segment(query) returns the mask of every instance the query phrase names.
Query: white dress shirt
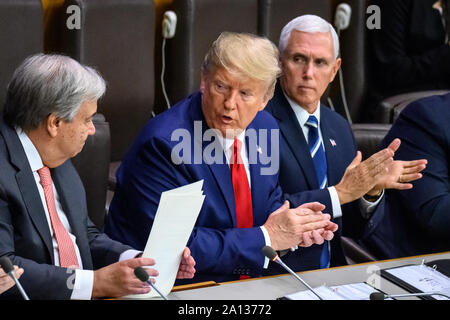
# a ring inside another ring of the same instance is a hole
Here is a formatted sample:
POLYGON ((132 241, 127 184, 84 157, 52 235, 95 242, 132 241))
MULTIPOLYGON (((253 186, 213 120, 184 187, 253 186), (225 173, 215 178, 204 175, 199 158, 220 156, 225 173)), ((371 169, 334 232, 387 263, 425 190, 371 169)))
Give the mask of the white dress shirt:
MULTIPOLYGON (((54 184, 53 185, 53 189, 56 209, 60 220, 67 231, 74 245, 78 262, 79 268, 75 270, 75 277, 74 288, 72 292, 71 299, 80 299, 87 300, 91 299, 94 279, 94 274, 92 270, 82 270, 83 267, 79 249, 76 243, 76 237, 72 232, 69 222, 60 202, 59 196, 54 184)), ((26 134, 19 128, 15 128, 24 150, 32 171, 45 213, 50 233, 52 239, 54 259, 55 266, 59 266, 59 251, 57 241, 51 225, 51 221, 46 203, 43 187, 42 187, 38 170, 44 166, 39 153, 33 143, 26 134)), ((129 259, 134 257, 141 251, 132 250, 128 250, 121 254, 119 261, 129 259)))

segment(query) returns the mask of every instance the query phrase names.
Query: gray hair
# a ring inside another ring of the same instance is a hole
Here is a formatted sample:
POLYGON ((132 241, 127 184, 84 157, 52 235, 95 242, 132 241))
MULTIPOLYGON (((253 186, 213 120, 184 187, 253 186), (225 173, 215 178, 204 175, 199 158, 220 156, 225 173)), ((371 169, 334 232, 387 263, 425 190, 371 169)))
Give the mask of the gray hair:
POLYGON ((322 32, 330 32, 332 37, 334 49, 334 58, 337 59, 339 55, 339 41, 338 36, 335 30, 332 25, 325 20, 318 16, 314 15, 302 15, 292 20, 282 29, 279 41, 279 45, 278 47, 281 54, 283 53, 288 43, 292 30, 311 33, 322 32))
POLYGON ((14 127, 20 127, 25 131, 34 129, 44 122, 50 114, 55 114, 64 121, 70 122, 77 114, 81 105, 85 101, 97 100, 103 96, 106 89, 105 82, 98 72, 90 67, 82 65, 70 57, 54 54, 36 54, 25 59, 20 66, 16 69, 8 86, 3 115, 6 123, 14 127))

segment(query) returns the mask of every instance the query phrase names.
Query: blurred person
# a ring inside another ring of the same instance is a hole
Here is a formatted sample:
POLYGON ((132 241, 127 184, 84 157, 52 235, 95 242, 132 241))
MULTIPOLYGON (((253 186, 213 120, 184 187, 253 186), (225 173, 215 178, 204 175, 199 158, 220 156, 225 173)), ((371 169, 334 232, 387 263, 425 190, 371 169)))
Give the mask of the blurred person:
POLYGON ((375 0, 371 3, 379 6, 380 10, 381 29, 368 30, 369 60, 370 76, 368 88, 368 111, 364 112, 366 122, 373 119, 379 102, 388 97, 408 92, 432 90, 450 90, 450 46, 449 35, 450 25, 449 0, 375 0))
MULTIPOLYGON (((384 259, 412 256, 445 251, 450 251, 450 130, 448 123, 450 116, 450 94, 423 98, 410 104, 403 110, 383 141, 382 146, 386 145, 390 140, 399 138, 403 141, 395 155, 396 159, 407 161, 418 158, 424 158, 428 160, 428 164, 423 173, 423 178, 415 182, 413 189, 403 191, 393 190, 386 190, 385 210, 374 213, 373 224, 367 226, 361 241, 372 251, 384 259)), ((401 175, 399 181, 404 180, 401 175)))

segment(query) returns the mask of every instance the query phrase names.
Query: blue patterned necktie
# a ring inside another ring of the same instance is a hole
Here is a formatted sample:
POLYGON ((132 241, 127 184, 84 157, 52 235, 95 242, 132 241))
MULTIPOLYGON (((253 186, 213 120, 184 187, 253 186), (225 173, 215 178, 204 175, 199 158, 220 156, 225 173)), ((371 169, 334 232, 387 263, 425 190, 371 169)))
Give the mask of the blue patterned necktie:
MULTIPOLYGON (((321 190, 327 186, 327 165, 324 147, 321 139, 319 135, 318 126, 318 121, 315 116, 311 115, 308 119, 306 123, 309 129, 308 134, 308 143, 310 154, 314 164, 315 169, 318 182, 321 190)), ((324 241, 323 247, 320 259, 320 268, 328 268, 330 261, 330 255, 328 245, 328 241, 324 241)))

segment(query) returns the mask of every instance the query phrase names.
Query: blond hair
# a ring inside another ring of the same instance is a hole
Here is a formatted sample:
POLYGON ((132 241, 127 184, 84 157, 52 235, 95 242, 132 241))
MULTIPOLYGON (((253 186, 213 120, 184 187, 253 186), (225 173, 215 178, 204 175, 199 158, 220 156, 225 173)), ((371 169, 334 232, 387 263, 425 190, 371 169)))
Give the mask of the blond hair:
POLYGON ((281 72, 278 56, 278 48, 268 39, 251 34, 241 33, 223 32, 213 43, 205 57, 201 69, 204 74, 208 74, 214 68, 223 68, 229 73, 242 75, 252 79, 264 81, 267 85, 266 98, 270 99, 273 95, 277 78, 281 72))

